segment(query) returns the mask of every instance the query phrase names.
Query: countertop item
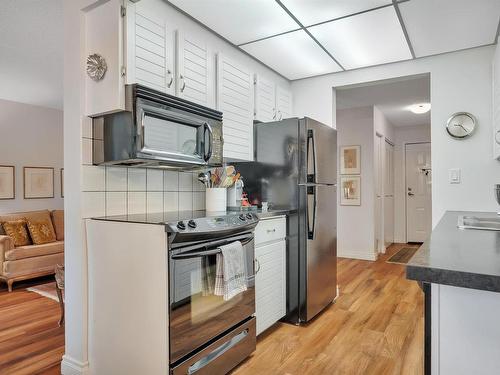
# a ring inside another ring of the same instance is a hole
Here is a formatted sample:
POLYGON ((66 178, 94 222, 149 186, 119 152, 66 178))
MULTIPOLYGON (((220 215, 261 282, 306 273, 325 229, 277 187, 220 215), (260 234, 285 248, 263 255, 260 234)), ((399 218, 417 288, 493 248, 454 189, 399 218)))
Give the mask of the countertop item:
POLYGON ((433 231, 430 238, 419 249, 407 264, 406 274, 408 279, 419 281, 489 291, 500 292, 500 231, 496 231, 469 229, 458 229, 457 224, 460 215, 498 218, 496 213, 452 211, 447 211, 433 231))

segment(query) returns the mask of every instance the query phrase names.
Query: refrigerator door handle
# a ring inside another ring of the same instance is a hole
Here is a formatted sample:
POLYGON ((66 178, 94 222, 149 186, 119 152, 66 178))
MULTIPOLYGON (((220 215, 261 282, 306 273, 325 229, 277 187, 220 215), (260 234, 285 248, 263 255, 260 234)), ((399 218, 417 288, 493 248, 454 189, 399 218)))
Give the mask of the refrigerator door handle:
POLYGON ((307 192, 307 225, 308 239, 313 240, 315 236, 317 209, 317 186, 306 186, 307 192), (310 210, 311 208, 309 202, 309 197, 312 194, 313 198, 312 216, 310 210))
POLYGON ((314 133, 313 129, 308 129, 307 134, 307 183, 316 183, 316 166, 317 162, 316 157, 316 149, 314 133), (310 165, 312 161, 312 173, 310 173, 310 165))

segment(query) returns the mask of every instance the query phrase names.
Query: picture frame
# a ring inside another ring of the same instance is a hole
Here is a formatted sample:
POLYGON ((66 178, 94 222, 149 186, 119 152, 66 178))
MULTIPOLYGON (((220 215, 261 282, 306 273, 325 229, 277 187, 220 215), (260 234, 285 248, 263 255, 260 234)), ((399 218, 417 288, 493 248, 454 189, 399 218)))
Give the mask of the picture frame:
POLYGON ((361 170, 361 145, 352 145, 348 146, 340 146, 340 175, 353 175, 360 174, 361 170))
POLYGON ((0 200, 6 200, 15 199, 15 166, 5 165, 0 165, 0 200))
POLYGON ((64 168, 61 168, 60 171, 60 184, 61 198, 64 198, 64 168))
POLYGON ((340 204, 344 206, 361 206, 361 176, 357 175, 352 175, 350 176, 341 176, 340 181, 340 187, 341 185, 340 194, 340 204))
POLYGON ((54 198, 54 168, 50 167, 23 167, 24 185, 23 183, 24 191, 24 199, 35 199, 54 198))

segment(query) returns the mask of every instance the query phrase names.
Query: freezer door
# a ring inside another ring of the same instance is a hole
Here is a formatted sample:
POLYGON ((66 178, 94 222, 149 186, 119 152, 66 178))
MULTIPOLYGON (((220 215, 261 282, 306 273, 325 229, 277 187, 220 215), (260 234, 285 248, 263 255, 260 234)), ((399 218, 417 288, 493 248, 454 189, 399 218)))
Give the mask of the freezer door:
POLYGON ((300 141, 302 142, 301 153, 300 183, 335 184, 337 179, 337 134, 336 130, 328 126, 308 118, 305 118, 300 121, 300 141))
POLYGON ((333 301, 336 296, 337 274, 337 234, 336 211, 336 187, 325 185, 310 185, 300 187, 306 190, 307 200, 307 222, 305 235, 307 239, 306 254, 306 315, 305 320, 310 320, 333 301))

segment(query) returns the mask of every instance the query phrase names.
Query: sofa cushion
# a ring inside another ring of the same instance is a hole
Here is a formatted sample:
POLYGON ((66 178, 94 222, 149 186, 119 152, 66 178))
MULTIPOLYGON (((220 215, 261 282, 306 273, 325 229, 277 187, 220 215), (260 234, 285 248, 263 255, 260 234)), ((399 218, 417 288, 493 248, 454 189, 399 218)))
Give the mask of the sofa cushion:
POLYGON ((26 225, 26 221, 23 219, 19 220, 2 222, 2 227, 4 228, 5 234, 12 238, 14 246, 20 246, 31 245, 32 243, 31 239, 28 233, 28 229, 26 225))
POLYGON ((59 253, 22 259, 14 261, 5 261, 2 266, 2 273, 4 277, 14 277, 22 275, 31 275, 43 272, 54 273, 55 267, 58 264, 64 264, 64 252, 59 253))
POLYGON ((57 241, 63 241, 64 239, 64 210, 54 210, 52 211, 51 212, 52 222, 55 230, 56 236, 57 241))
MULTIPOLYGON (((45 218, 45 217, 50 219, 50 214, 49 210, 40 210, 38 211, 20 212, 16 213, 4 214, 0 215, 0 224, 7 221, 12 221, 26 219, 26 220, 30 218, 32 219, 45 218)), ((1 227, 0 225, 0 235, 4 235, 5 233, 1 227)))
POLYGON ((20 246, 9 250, 5 252, 5 261, 12 261, 34 257, 37 257, 64 252, 64 241, 59 241, 55 242, 38 245, 34 245, 20 246))
POLYGON ((41 219, 28 219, 27 224, 29 231, 31 237, 34 244, 38 245, 43 244, 54 242, 56 241, 56 235, 50 218, 45 218, 41 219))

